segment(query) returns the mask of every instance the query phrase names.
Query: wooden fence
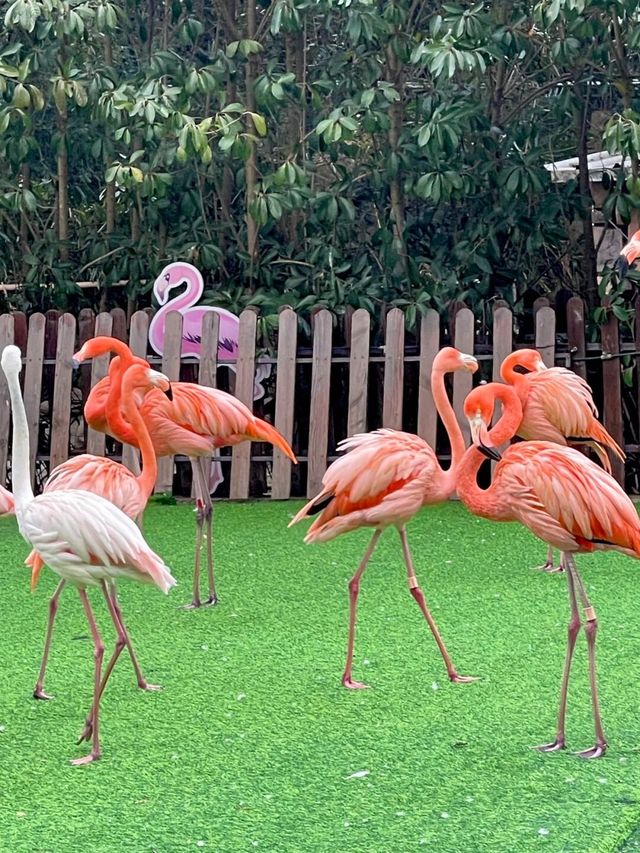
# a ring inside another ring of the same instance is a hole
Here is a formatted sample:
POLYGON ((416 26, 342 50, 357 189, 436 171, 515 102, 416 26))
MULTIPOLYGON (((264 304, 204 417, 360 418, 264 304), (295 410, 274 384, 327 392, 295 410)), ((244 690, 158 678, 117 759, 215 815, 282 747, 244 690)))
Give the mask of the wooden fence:
MULTIPOLYGON (((256 357, 273 365, 265 399, 257 403, 257 413, 271 421, 293 445, 301 465, 293 467, 281 452, 246 442, 219 454, 227 479, 223 494, 235 499, 266 495, 278 499, 315 494, 338 441, 349 434, 382 426, 416 431, 434 447, 449 451, 439 427, 430 385, 432 360, 440 347, 448 342, 477 357, 482 367, 474 379, 468 373, 455 374, 452 383, 453 405, 463 426, 462 403, 473 381, 498 379, 501 360, 516 346, 536 345, 548 365, 559 364, 573 368, 593 384, 602 406, 604 423, 617 441, 623 444, 634 459, 640 452, 638 416, 640 389, 636 374, 630 387, 622 382, 622 372, 640 352, 640 320, 636 327, 635 339, 620 340, 615 318, 603 328, 601 342, 586 344, 583 303, 572 297, 561 320, 562 335, 556 334, 557 313, 542 299, 535 305, 535 333, 530 340, 516 340, 512 312, 503 304, 493 310, 491 334, 482 338, 471 310, 461 306, 447 328, 436 312, 427 311, 412 334, 405 333, 405 318, 398 308, 388 312, 375 342, 371 315, 360 309, 349 315, 337 333, 331 313, 321 310, 313 316, 311 338, 298 334, 298 317, 289 307, 280 312, 276 352, 256 352, 257 315, 249 309, 240 318, 239 354, 236 361, 217 361, 217 316, 208 314, 203 332, 203 360, 179 358, 183 319, 176 312, 168 316, 164 358, 151 357, 146 349, 150 312, 136 312, 128 325, 122 309, 97 315, 84 309, 78 317, 53 311, 28 317, 21 313, 0 315, 0 348, 12 342, 21 348, 24 359, 23 383, 30 438, 32 475, 38 489, 50 470, 74 453, 113 454, 131 467, 135 456, 131 448, 120 449, 112 440, 86 427, 81 413, 91 387, 107 373, 108 357, 102 357, 74 372, 70 357, 83 342, 99 333, 127 341, 136 354, 146 356, 171 378, 230 388, 247 406, 252 406, 256 357), (223 366, 234 362, 235 378, 223 366)), ((185 459, 161 460, 156 491, 189 494, 190 483, 185 459)), ((10 417, 6 384, 0 376, 0 481, 10 484, 10 417)), ((628 466, 627 487, 637 492, 640 475, 634 462, 628 466)), ((624 465, 614 465, 618 480, 624 481, 624 465)))

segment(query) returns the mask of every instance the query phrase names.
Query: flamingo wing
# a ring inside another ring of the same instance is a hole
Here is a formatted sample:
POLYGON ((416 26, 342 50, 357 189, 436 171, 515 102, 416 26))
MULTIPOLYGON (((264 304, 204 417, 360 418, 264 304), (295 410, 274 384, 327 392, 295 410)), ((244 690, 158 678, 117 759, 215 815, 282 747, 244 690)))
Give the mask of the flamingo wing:
POLYGON ((133 519, 144 509, 146 496, 142 494, 136 477, 124 466, 113 460, 88 454, 83 454, 72 458, 57 466, 48 479, 44 489, 45 493, 57 491, 85 490, 101 496, 112 503, 133 519))
POLYGON ((640 558, 640 520, 632 502, 612 476, 577 450, 561 447, 551 443, 534 441, 512 446, 505 453, 494 473, 494 482, 501 493, 509 495, 511 499, 509 504, 514 520, 518 520, 547 543, 563 551, 592 550, 599 548, 613 548, 640 558))
POLYGON ((90 492, 79 490, 44 493, 34 499, 18 517, 20 532, 47 565, 63 577, 80 585, 96 585, 101 579, 128 576, 140 581, 153 582, 166 593, 176 582, 163 560, 150 549, 134 522, 107 500, 90 492))
POLYGON ((619 458, 624 459, 624 452, 597 419, 598 414, 589 385, 578 375, 564 368, 552 368, 538 373, 526 375, 527 394, 523 401, 523 418, 518 433, 524 439, 545 440, 560 444, 593 443, 593 447, 605 469, 611 471, 610 462, 604 447, 610 448, 619 458))
POLYGON ((323 478, 321 492, 294 516, 291 524, 316 513, 321 513, 308 530, 305 542, 326 540, 363 525, 379 527, 405 523, 428 501, 429 488, 440 470, 433 449, 416 435, 382 428, 370 433, 355 435, 341 442, 337 449, 348 452, 330 465, 323 478))

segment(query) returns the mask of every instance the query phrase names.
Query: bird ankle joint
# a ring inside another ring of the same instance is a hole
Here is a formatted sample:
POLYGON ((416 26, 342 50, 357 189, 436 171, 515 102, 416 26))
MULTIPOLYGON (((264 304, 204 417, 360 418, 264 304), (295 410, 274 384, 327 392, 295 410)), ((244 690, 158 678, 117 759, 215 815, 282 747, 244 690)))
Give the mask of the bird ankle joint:
POLYGON ((412 589, 418 588, 419 585, 416 576, 414 574, 408 575, 407 581, 409 588, 412 589))
POLYGON ((584 609, 584 613, 586 621, 596 621, 596 615, 595 608, 590 605, 584 609))

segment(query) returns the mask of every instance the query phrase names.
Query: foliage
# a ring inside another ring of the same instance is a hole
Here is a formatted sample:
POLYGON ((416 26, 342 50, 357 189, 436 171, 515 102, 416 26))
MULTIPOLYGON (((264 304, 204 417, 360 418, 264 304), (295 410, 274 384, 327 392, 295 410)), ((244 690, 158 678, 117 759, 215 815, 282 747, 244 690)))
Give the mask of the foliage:
POLYGON ((179 0, 151 5, 127 0, 14 0, 4 3, 0 59, 0 277, 27 284, 15 302, 23 307, 77 306, 93 296, 76 292, 75 280, 100 281, 102 306, 124 297, 113 285, 124 279, 129 306, 147 301, 150 283, 164 262, 181 256, 205 271, 208 298, 237 310, 254 303, 269 317, 284 303, 297 309, 401 306, 412 324, 425 306, 442 310, 459 298, 480 309, 487 300, 503 297, 520 310, 523 299, 564 286, 584 293, 595 307, 586 257, 593 252, 569 226, 577 216, 585 216, 589 201, 579 183, 553 184, 543 163, 604 147, 631 157, 633 169, 612 179, 607 211, 626 222, 640 203, 640 124, 630 68, 639 66, 640 30, 633 0, 542 0, 538 3, 446 4, 376 0, 179 0))

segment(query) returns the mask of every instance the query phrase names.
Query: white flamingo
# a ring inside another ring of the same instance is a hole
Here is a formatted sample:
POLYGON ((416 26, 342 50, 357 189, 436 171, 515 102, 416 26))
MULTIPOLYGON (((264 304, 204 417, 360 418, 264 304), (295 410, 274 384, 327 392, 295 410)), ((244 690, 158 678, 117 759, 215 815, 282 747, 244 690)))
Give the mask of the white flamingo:
POLYGON ((92 738, 91 753, 70 763, 81 766, 101 757, 99 733, 99 706, 102 690, 119 654, 117 647, 108 664, 102 679, 104 647, 86 591, 86 586, 98 586, 103 593, 120 642, 124 641, 124 630, 109 593, 107 583, 126 577, 142 582, 154 583, 165 593, 176 584, 167 565, 149 548, 136 524, 119 509, 102 497, 83 490, 52 492, 34 497, 30 482, 28 426, 19 381, 21 366, 21 352, 16 346, 6 346, 3 351, 0 362, 7 379, 13 416, 12 459, 13 491, 17 521, 21 535, 49 567, 63 579, 77 586, 94 642, 94 688, 92 708, 80 740, 92 738))

